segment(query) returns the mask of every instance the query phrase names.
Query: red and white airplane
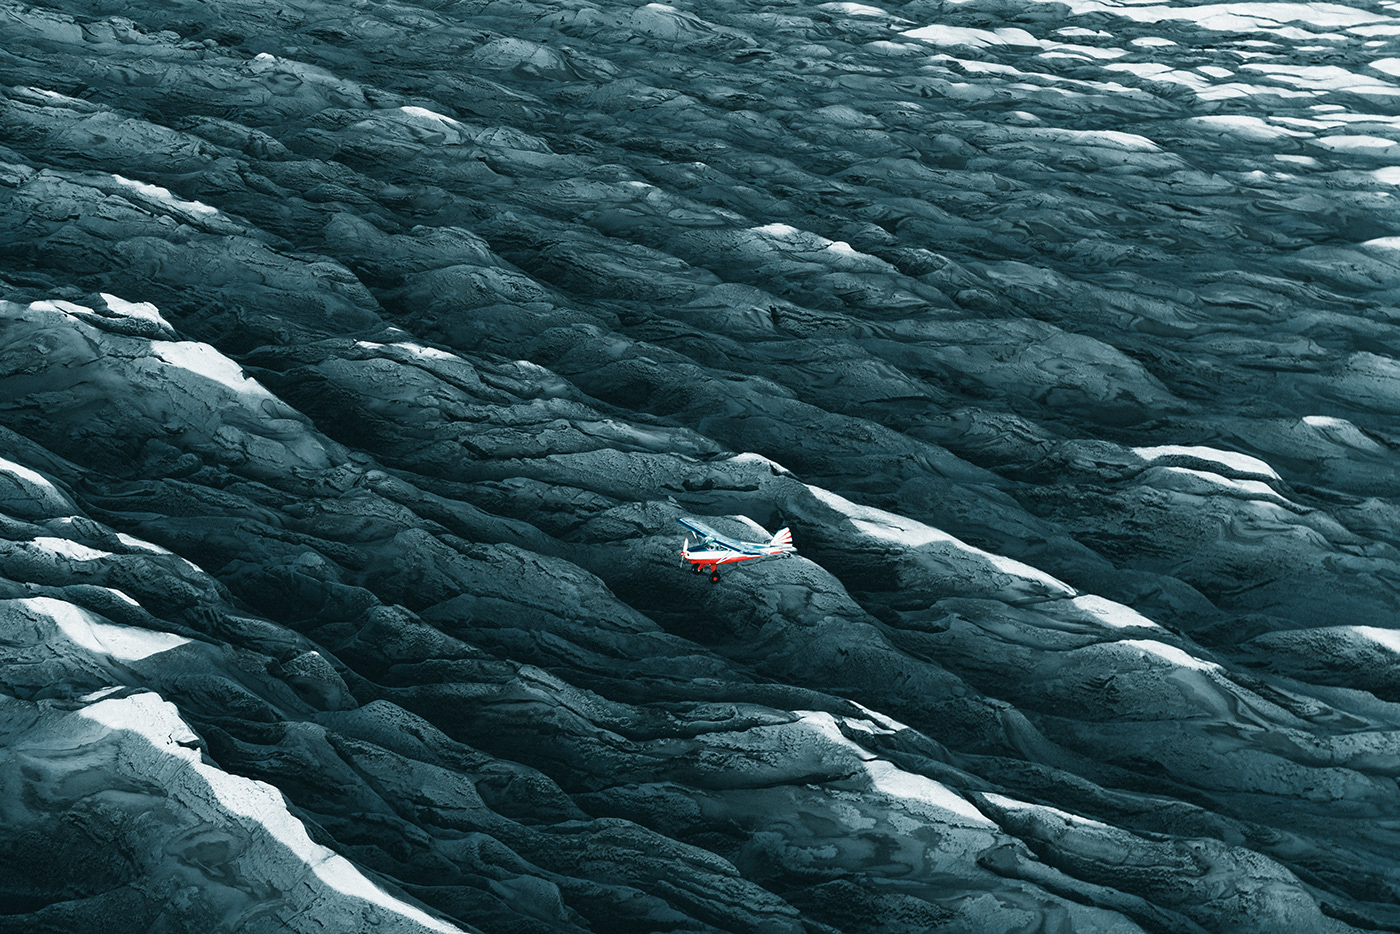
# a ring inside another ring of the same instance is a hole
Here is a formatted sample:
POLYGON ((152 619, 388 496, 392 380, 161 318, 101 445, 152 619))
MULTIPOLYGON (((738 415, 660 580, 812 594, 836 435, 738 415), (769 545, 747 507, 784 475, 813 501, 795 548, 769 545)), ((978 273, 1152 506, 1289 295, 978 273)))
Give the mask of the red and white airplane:
POLYGON ((679 524, 700 536, 697 550, 691 550, 688 534, 681 552, 682 566, 689 563, 696 574, 709 572, 711 583, 718 583, 720 578, 718 569, 720 565, 771 557, 783 557, 796 553, 789 528, 783 527, 766 543, 745 542, 724 536, 702 522, 688 517, 677 518, 679 524))

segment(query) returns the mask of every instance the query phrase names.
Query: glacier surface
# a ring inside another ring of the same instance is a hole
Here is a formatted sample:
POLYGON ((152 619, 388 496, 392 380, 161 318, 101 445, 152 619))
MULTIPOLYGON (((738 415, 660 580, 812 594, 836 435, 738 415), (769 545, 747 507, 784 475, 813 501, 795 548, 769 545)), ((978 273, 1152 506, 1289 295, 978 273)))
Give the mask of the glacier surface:
POLYGON ((1400 8, 1395 1, 1234 3, 960 0, 897 3, 566 0, 0 0, 0 932, 422 931, 545 932, 1340 932, 1400 929, 1400 8), (684 513, 738 536, 790 524, 801 557, 728 572, 719 586, 675 567, 684 513))

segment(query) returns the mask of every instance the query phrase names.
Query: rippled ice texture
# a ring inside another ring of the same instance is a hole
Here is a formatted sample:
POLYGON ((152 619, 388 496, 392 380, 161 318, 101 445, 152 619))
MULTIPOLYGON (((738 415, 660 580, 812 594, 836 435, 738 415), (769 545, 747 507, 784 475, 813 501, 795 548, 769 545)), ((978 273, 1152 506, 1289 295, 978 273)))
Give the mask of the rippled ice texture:
POLYGON ((0 0, 0 931, 782 932, 1349 931, 1400 927, 1400 457, 1400 213, 1400 2, 731 2, 0 0), (720 585, 675 567, 681 514, 747 538, 790 524, 800 557, 726 571, 720 585))

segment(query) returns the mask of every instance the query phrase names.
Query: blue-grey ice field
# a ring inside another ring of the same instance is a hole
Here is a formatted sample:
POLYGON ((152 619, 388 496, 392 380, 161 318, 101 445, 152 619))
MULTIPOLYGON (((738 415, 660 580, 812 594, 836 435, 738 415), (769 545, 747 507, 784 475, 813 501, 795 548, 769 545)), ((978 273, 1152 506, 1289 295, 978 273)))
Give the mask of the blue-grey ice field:
POLYGON ((1400 932, 1400 2, 630 0, 0 0, 0 934, 417 934, 833 934, 1400 932), (719 583, 680 565, 685 516, 742 541, 791 528, 797 556, 724 567, 719 583))

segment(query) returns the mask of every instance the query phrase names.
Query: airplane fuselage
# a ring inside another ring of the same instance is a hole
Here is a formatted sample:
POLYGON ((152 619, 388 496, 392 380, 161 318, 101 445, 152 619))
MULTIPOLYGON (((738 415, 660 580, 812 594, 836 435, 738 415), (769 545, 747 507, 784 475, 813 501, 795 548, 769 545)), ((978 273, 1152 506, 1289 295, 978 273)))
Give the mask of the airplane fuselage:
POLYGON ((704 523, 690 518, 677 519, 682 526, 702 536, 697 549, 691 550, 688 536, 680 554, 683 566, 688 562, 696 573, 709 572, 711 582, 719 583, 719 565, 738 563, 759 558, 780 557, 795 553, 789 529, 783 528, 766 543, 741 541, 724 537, 704 523))
POLYGON ((719 565, 771 556, 767 554, 752 554, 742 553, 726 550, 708 550, 684 551, 682 557, 688 562, 707 570, 719 565))

